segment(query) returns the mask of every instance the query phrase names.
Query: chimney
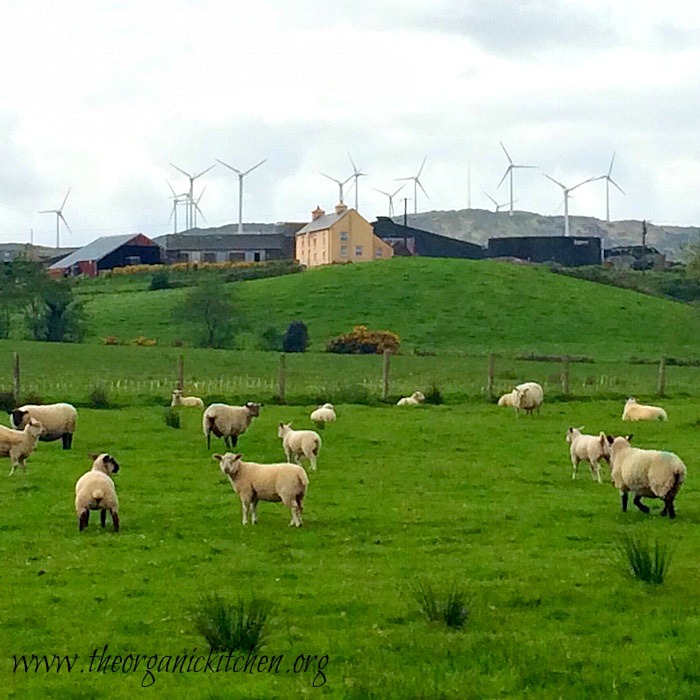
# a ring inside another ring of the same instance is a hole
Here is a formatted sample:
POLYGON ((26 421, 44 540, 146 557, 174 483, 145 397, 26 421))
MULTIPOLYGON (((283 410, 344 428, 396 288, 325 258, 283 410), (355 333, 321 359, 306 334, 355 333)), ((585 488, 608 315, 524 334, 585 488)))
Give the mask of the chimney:
POLYGON ((320 208, 321 207, 317 205, 316 209, 312 211, 312 221, 314 221, 321 217, 325 215, 325 211, 320 208))
POLYGON ((339 202, 335 207, 335 211, 336 215, 340 215, 345 213, 348 209, 347 205, 343 202, 339 202))

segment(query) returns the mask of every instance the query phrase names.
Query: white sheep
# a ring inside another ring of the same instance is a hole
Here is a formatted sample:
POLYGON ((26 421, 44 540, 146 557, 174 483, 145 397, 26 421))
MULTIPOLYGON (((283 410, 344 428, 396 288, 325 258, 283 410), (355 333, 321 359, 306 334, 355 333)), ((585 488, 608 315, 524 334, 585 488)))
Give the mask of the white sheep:
POLYGON ((218 438, 223 437, 227 448, 235 448, 239 436, 245 432, 254 417, 259 416, 260 404, 251 402, 247 402, 244 406, 232 406, 221 403, 215 403, 208 406, 203 415, 203 431, 207 441, 207 448, 210 449, 210 436, 212 432, 218 438))
POLYGON ((425 397, 423 393, 419 391, 415 391, 410 397, 403 397, 397 402, 397 406, 413 406, 422 404, 425 400, 425 397))
POLYGON ((622 496, 622 510, 626 513, 629 491, 634 494, 633 502, 643 513, 648 513, 650 509, 639 500, 642 497, 663 499, 665 505, 660 515, 675 518, 674 500, 686 476, 686 466, 677 455, 670 452, 635 448, 630 445, 632 435, 625 437, 616 437, 608 436, 608 441, 611 445, 611 480, 622 496))
POLYGON ((41 422, 44 428, 44 432, 39 439, 43 442, 55 441, 61 438, 63 450, 67 450, 71 448, 77 421, 77 410, 69 403, 56 403, 44 405, 24 405, 10 412, 12 427, 18 430, 22 430, 29 419, 33 418, 41 422))
POLYGON ((542 386, 535 382, 525 382, 515 387, 511 394, 511 404, 519 416, 519 410, 525 410, 528 415, 532 414, 536 410, 539 416, 540 411, 540 407, 543 402, 544 394, 542 386))
POLYGON ((181 406, 190 407, 198 407, 203 408, 204 404, 201 398, 193 396, 183 396, 182 391, 178 389, 174 389, 172 392, 171 407, 181 406))
POLYGON ((667 412, 662 408, 654 406, 639 404, 635 397, 629 397, 626 402, 623 410, 622 419, 624 421, 655 420, 661 420, 663 421, 668 420, 667 412))
POLYGON ((80 532, 88 526, 89 522, 90 510, 100 510, 101 525, 104 529, 106 522, 106 514, 109 509, 115 533, 119 531, 120 523, 118 512, 118 500, 111 474, 116 474, 119 470, 119 465, 113 457, 106 453, 90 455, 93 461, 92 469, 81 476, 76 483, 75 490, 76 495, 75 504, 80 532))
POLYGON ((282 440, 283 447, 287 460, 297 464, 301 464, 301 459, 305 458, 309 460, 311 470, 317 471, 317 459, 322 443, 320 436, 315 431, 309 430, 293 430, 290 423, 287 424, 280 422, 278 428, 278 435, 282 440))
POLYGON ((512 391, 501 396, 498 401, 498 407, 514 407, 514 392, 512 391))
POLYGON ((235 493, 239 496, 242 508, 242 523, 247 526, 249 513, 252 524, 257 524, 257 505, 259 501, 281 502, 290 509, 292 517, 289 526, 302 527, 303 500, 307 491, 309 481, 306 473, 301 466, 289 463, 261 464, 253 462, 245 462, 241 460, 242 454, 225 453, 227 454, 214 454, 213 458, 219 462, 221 471, 227 476, 235 493))
POLYGON ((576 479, 577 475, 578 466, 581 461, 586 460, 589 462, 592 477, 598 481, 598 483, 602 483, 600 471, 600 460, 603 459, 609 463, 610 459, 610 446, 604 432, 600 432, 598 436, 582 434, 581 430, 576 428, 570 427, 567 431, 566 436, 566 440, 570 445, 570 453, 573 469, 572 479, 576 479))
POLYGON ((9 457, 12 464, 10 474, 11 477, 16 470, 17 466, 21 466, 26 475, 26 459, 31 455, 35 448, 37 441, 43 433, 43 427, 41 423, 33 418, 29 418, 22 430, 15 430, 4 426, 0 426, 0 457, 9 457))
POLYGON ((324 429, 327 422, 332 422, 336 420, 336 414, 333 405, 329 403, 325 403, 312 412, 310 415, 311 420, 315 422, 317 429, 324 429))

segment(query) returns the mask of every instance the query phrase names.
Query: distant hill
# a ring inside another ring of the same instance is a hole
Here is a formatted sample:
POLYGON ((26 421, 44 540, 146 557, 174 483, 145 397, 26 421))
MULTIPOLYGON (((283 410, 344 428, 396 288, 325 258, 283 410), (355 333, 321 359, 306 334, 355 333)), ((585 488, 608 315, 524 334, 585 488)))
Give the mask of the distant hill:
MULTIPOLYGON (((515 210, 512 217, 506 212, 493 212, 481 209, 464 209, 466 210, 434 211, 408 215, 408 225, 417 228, 485 246, 489 238, 524 236, 563 236, 564 222, 563 216, 545 216, 534 213, 515 210)), ((608 222, 593 217, 569 216, 570 236, 594 236, 602 238, 603 249, 619 246, 638 245, 642 242, 642 222, 635 220, 612 221, 608 222)), ((700 241, 700 227, 686 227, 659 225, 647 222, 647 244, 658 249, 673 261, 682 261, 684 248, 690 243, 700 241)), ((393 218, 398 224, 403 222, 403 216, 393 218)))

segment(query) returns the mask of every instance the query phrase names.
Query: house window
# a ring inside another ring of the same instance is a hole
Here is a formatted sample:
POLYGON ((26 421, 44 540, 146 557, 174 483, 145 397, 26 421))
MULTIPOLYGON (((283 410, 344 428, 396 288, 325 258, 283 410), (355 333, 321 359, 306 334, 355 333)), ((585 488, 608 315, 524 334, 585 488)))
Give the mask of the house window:
POLYGON ((363 254, 363 246, 359 245, 358 245, 356 246, 355 247, 355 257, 361 257, 363 254))
POLYGON ((347 245, 341 245, 340 248, 340 255, 344 257, 347 257, 348 252, 347 249, 347 245))
POLYGON ((127 266, 132 265, 136 265, 140 264, 141 260, 140 256, 136 255, 137 256, 126 256, 125 261, 125 262, 127 266))
POLYGON ((340 234, 340 241, 345 242, 349 241, 348 240, 348 232, 346 231, 341 231, 340 234))
POLYGON ((380 258, 383 256, 383 252, 381 248, 377 247, 375 250, 375 258, 380 258))
POLYGON ((241 261, 245 260, 245 253, 242 251, 231 251, 228 255, 228 259, 230 262, 241 261))
POLYGON ((216 253, 214 252, 206 251, 202 253, 202 261, 205 262, 216 262, 216 253))

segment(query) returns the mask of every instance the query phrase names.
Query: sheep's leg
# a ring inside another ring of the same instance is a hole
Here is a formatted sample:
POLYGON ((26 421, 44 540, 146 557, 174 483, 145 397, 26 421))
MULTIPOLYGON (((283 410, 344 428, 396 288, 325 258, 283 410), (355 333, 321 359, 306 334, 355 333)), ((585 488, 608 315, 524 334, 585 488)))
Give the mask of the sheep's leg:
POLYGON ((242 524, 247 526, 248 522, 248 505, 249 505, 245 500, 241 499, 242 511, 242 524))
POLYGON ((90 514, 89 509, 85 508, 79 515, 79 532, 88 527, 90 514))
POLYGON ((70 433, 63 433, 61 437, 62 439, 62 446, 63 450, 68 450, 71 448, 72 442, 72 434, 70 433))
POLYGON ((291 512, 292 518, 290 522, 290 527, 292 526, 301 527, 302 523, 300 509, 298 505, 295 501, 291 508, 291 512))
POLYGON ((257 501, 252 501, 249 506, 250 512, 251 522, 253 525, 257 524, 257 501))
POLYGON ((668 497, 667 495, 664 499, 665 506, 661 513, 662 516, 668 515, 671 520, 676 516, 674 504, 674 496, 668 497))
POLYGON ((317 471, 317 458, 316 453, 312 451, 311 455, 309 457, 311 470, 313 471, 317 471))
POLYGON ((101 509, 100 512, 100 517, 101 527, 105 529, 106 523, 106 513, 107 513, 106 509, 101 509))
POLYGON ((595 481, 596 479, 598 483, 602 483, 600 472, 600 466, 599 462, 595 460, 590 460, 590 466, 592 477, 595 481))
POLYGON ((622 510, 623 512, 627 512, 628 500, 628 493, 626 492, 621 492, 621 500, 622 510))
POLYGON ((579 461, 577 458, 572 457, 572 465, 573 467, 572 480, 575 480, 577 476, 577 472, 579 461))
POLYGON ((209 432, 208 431, 206 435, 207 445, 207 449, 210 450, 210 437, 211 433, 209 432))
POLYGON ((650 509, 645 505, 641 502, 640 498, 642 498, 638 495, 635 495, 634 499, 633 500, 634 505, 642 512, 645 513, 649 513, 650 509))
POLYGON ((114 532, 119 532, 120 526, 120 521, 119 516, 117 511, 111 508, 110 513, 114 530, 114 532))

